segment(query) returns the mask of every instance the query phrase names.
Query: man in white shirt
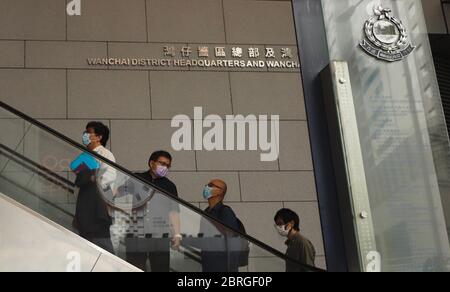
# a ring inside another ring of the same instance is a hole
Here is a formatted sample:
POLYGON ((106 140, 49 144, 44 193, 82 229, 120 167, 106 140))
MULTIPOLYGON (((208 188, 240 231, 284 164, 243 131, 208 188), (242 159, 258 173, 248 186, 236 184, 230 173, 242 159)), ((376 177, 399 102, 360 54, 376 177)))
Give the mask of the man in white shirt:
MULTIPOLYGON (((100 168, 96 171, 85 170, 77 174, 77 179, 75 183, 79 188, 75 218, 74 223, 81 236, 109 252, 114 253, 113 246, 111 240, 110 228, 112 224, 112 220, 108 212, 108 208, 105 202, 102 198, 101 191, 108 189, 113 189, 115 180, 117 175, 115 169, 102 161, 99 160, 100 168)), ((91 151, 95 152, 109 160, 115 163, 115 157, 109 150, 105 148, 109 139, 110 132, 107 126, 99 122, 90 122, 87 126, 82 138, 84 145, 91 151)))

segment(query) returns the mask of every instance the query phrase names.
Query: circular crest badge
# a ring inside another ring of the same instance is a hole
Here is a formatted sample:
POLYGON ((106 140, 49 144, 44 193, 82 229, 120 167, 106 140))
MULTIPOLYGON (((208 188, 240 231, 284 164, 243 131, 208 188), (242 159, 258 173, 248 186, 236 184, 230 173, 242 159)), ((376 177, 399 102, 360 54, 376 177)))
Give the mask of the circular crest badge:
POLYGON ((375 15, 366 21, 364 29, 365 34, 365 38, 359 45, 369 54, 379 59, 390 62, 400 61, 406 57, 414 51, 415 47, 413 47, 409 41, 407 32, 401 21, 390 15, 391 11, 390 9, 386 9, 381 6, 374 10, 375 15))

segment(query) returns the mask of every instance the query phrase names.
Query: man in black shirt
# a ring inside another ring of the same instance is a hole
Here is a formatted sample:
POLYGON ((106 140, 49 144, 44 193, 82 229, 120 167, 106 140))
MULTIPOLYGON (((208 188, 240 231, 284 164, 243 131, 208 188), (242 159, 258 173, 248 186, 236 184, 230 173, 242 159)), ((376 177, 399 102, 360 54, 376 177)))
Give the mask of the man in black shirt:
POLYGON ((227 192, 227 185, 223 180, 217 179, 213 179, 204 187, 203 194, 203 198, 208 200, 208 208, 204 211, 224 224, 224 226, 203 218, 200 229, 202 234, 206 237, 204 241, 207 247, 201 251, 202 265, 202 272, 238 272, 238 256, 239 247, 235 244, 238 242, 236 235, 225 227, 226 226, 235 230, 239 230, 239 225, 238 220, 234 212, 230 207, 223 204, 223 201, 227 192), (226 244, 215 245, 222 240, 226 244), (224 250, 222 246, 226 246, 224 250))
MULTIPOLYGON (((166 229, 171 235, 171 244, 172 248, 176 249, 180 246, 181 238, 180 229, 179 206, 175 201, 161 194, 157 193, 147 204, 147 213, 151 220, 147 218, 143 224, 150 224, 147 229, 153 230, 152 234, 145 234, 153 238, 153 235, 162 236, 168 236, 165 231, 166 229), (166 225, 170 225, 170 229, 165 227, 166 225)), ((174 197, 178 197, 177 186, 166 177, 172 165, 172 157, 168 152, 162 151, 157 151, 152 154, 149 160, 149 171, 142 173, 136 173, 136 175, 153 185, 165 191, 174 197)), ((153 246, 146 250, 147 241, 143 239, 140 244, 141 250, 135 250, 127 245, 127 261, 139 268, 145 271, 147 258, 149 258, 152 272, 170 272, 170 246, 158 247, 156 250, 153 246)))

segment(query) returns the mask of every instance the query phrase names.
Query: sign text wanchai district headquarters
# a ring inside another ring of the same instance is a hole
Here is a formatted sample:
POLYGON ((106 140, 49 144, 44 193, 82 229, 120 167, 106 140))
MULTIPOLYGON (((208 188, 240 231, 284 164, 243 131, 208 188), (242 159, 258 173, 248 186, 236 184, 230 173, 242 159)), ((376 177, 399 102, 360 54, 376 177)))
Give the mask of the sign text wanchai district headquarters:
POLYGON ((201 46, 194 48, 187 46, 178 49, 174 46, 163 46, 161 50, 163 57, 159 58, 127 57, 87 58, 87 62, 89 66, 133 67, 146 69, 149 68, 202 68, 206 69, 213 68, 257 69, 269 68, 270 69, 297 69, 301 67, 295 56, 293 47, 276 48, 264 47, 249 47, 245 48, 236 46, 231 47, 219 46, 212 47, 206 46, 201 46))

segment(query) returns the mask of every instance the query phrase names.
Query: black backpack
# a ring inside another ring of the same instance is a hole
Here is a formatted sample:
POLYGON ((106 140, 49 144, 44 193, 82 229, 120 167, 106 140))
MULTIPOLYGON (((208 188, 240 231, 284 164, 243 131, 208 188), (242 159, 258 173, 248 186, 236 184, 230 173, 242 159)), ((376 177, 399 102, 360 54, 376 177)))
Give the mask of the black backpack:
MULTIPOLYGON (((249 241, 244 238, 240 237, 239 241, 240 245, 237 257, 238 259, 238 267, 244 267, 248 266, 249 263, 250 245, 249 241)), ((243 234, 247 235, 247 233, 244 225, 240 219, 236 216, 236 218, 238 225, 238 231, 239 231, 243 234)), ((225 209, 226 208, 232 209, 228 206, 224 205, 225 209)))
MULTIPOLYGON (((239 267, 243 267, 248 266, 249 262, 250 246, 250 245, 249 241, 243 238, 241 238, 241 247, 238 258, 238 265, 239 267)), ((237 221, 238 221, 239 231, 244 234, 247 234, 244 226, 240 219, 236 217, 237 221)))

